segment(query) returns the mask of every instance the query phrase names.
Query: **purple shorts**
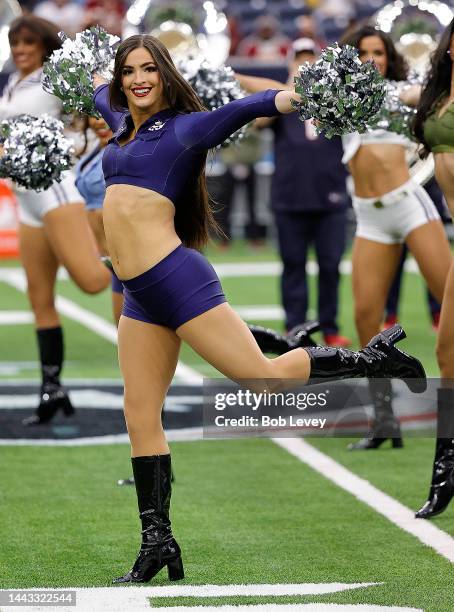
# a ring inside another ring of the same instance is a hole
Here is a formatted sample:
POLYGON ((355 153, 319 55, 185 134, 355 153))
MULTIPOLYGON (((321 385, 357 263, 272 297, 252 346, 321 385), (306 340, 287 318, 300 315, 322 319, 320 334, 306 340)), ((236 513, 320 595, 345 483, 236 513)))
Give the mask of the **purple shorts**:
POLYGON ((123 284, 118 278, 115 272, 113 271, 112 270, 112 275, 111 286, 112 292, 117 293, 123 294, 123 288, 124 290, 123 284))
POLYGON ((124 284, 124 304, 122 314, 127 317, 145 322, 169 327, 174 330, 186 322, 226 301, 220 282, 213 268, 202 254, 195 250, 179 245, 176 249, 150 269, 142 274, 132 279, 120 281, 124 284))

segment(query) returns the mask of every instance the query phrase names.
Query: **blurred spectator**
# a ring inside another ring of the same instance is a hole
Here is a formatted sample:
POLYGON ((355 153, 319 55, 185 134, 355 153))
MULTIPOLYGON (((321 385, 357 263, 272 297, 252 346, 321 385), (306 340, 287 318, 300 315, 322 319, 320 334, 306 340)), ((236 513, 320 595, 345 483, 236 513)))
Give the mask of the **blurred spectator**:
MULTIPOLYGON (((282 301, 285 311, 287 331, 306 320, 309 297, 306 267, 309 248, 313 245, 319 268, 318 281, 318 317, 326 345, 339 346, 349 346, 350 339, 341 335, 337 322, 338 309, 339 265, 345 248, 347 213, 350 203, 346 188, 346 171, 342 164, 342 146, 339 136, 330 140, 318 134, 311 120, 301 121, 296 112, 272 118, 260 118, 254 123, 258 127, 271 126, 274 132, 275 170, 272 183, 271 200, 278 236, 279 250, 283 263, 283 274, 281 280, 282 301)), ((303 37, 293 42, 293 57, 289 67, 289 77, 286 85, 291 87, 299 66, 305 62, 313 63, 319 51, 314 40, 303 37)), ((237 75, 243 87, 250 92, 266 89, 271 86, 278 89, 286 86, 278 82, 273 85, 266 79, 237 75)))
POLYGON ((266 227, 258 221, 256 212, 257 204, 257 177, 255 165, 261 158, 263 152, 262 137, 254 131, 249 131, 247 135, 233 146, 226 147, 217 152, 214 161, 207 165, 207 184, 208 190, 214 202, 215 218, 225 235, 220 240, 221 246, 227 247, 232 237, 232 221, 231 214, 239 189, 243 189, 246 207, 246 217, 244 227, 244 237, 251 246, 260 246, 266 236, 266 227))
POLYGON ((340 18, 347 19, 353 15, 355 11, 355 0, 323 0, 319 5, 317 9, 317 14, 326 18, 334 18, 338 17, 340 18))
POLYGON ((84 27, 85 29, 94 25, 100 25, 113 35, 121 36, 122 25, 122 21, 127 8, 125 4, 122 0, 87 0, 84 27))
POLYGON ((302 15, 297 17, 295 21, 297 30, 297 38, 306 38, 314 40, 316 44, 319 49, 323 49, 326 45, 326 41, 320 32, 319 27, 316 21, 312 15, 302 15))
POLYGON ((275 61, 279 59, 285 59, 287 56, 291 47, 291 40, 280 31, 278 22, 272 15, 262 15, 255 20, 254 25, 254 32, 242 40, 238 47, 237 55, 248 57, 265 61, 275 61))
POLYGON ((237 17, 233 15, 228 15, 227 20, 228 18, 228 24, 230 39, 230 48, 229 55, 235 55, 237 52, 237 48, 241 38, 238 21, 237 17))
POLYGON ((34 14, 53 23, 71 37, 77 32, 81 31, 84 19, 84 11, 82 7, 70 0, 45 0, 34 8, 34 14))

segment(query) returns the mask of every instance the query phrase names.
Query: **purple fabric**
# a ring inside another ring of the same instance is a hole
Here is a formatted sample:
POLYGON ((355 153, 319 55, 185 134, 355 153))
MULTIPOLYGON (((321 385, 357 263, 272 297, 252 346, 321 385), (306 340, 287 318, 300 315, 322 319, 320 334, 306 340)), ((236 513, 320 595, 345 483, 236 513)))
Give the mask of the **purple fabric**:
POLYGON ((124 290, 123 284, 118 278, 115 272, 111 271, 112 272, 112 276, 111 285, 112 292, 117 293, 123 294, 123 288, 124 290))
MULTIPOLYGON (((175 204, 181 199, 184 206, 184 194, 186 189, 191 188, 195 177, 199 175, 200 166, 204 163, 207 150, 223 143, 228 137, 242 126, 258 117, 279 115, 275 105, 276 90, 268 90, 229 103, 214 111, 195 112, 184 114, 168 109, 160 111, 149 118, 141 125, 135 138, 122 146, 117 142, 132 131, 133 125, 130 113, 124 114, 119 127, 105 149, 103 160, 103 168, 106 186, 114 184, 128 184, 156 191, 168 198, 175 204)), ((118 113, 114 113, 110 108, 108 88, 105 84, 96 89, 94 100, 97 109, 114 131, 118 125, 118 113)))
POLYGON ((180 245, 151 269, 132 279, 121 281, 124 286, 124 298, 123 315, 127 317, 145 322, 166 326, 174 330, 186 322, 197 316, 226 301, 220 282, 213 268, 202 254, 195 250, 180 245))

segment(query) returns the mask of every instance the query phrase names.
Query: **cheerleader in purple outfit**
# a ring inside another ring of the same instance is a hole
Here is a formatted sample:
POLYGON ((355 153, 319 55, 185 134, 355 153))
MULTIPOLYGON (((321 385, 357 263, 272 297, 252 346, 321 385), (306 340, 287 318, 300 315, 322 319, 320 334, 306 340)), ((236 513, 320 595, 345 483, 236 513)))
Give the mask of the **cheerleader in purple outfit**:
POLYGON ((175 68, 166 48, 154 37, 139 35, 125 40, 117 50, 113 80, 109 86, 95 75, 95 105, 108 124, 115 126, 115 111, 129 109, 104 152, 103 168, 107 190, 103 210, 107 244, 115 271, 125 287, 125 303, 119 326, 119 360, 125 384, 124 411, 132 448, 132 463, 142 527, 142 546, 132 569, 114 582, 146 582, 165 566, 172 581, 184 578, 180 548, 172 534, 169 516, 170 496, 170 454, 161 422, 161 408, 176 368, 181 341, 186 342, 221 373, 232 379, 259 379, 265 388, 279 389, 279 379, 297 379, 303 384, 312 378, 327 379, 366 376, 390 376, 415 379, 409 385, 415 392, 425 389, 424 371, 420 363, 393 346, 406 335, 399 326, 377 335, 362 352, 317 347, 297 348, 271 360, 262 353, 249 328, 228 304, 215 271, 198 249, 205 243, 213 221, 205 185, 205 164, 208 150, 221 144, 228 136, 255 118, 291 112, 295 92, 270 90, 234 101, 212 112, 204 112, 199 99, 175 68))

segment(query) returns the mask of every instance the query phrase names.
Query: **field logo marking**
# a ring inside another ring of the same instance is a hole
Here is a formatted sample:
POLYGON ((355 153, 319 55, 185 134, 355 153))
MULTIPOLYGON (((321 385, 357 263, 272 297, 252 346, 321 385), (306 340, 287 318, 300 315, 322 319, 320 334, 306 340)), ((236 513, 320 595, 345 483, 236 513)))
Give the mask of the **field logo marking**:
MULTIPOLYGON (((111 612, 149 612, 157 610, 161 612, 190 612, 194 610, 215 610, 221 612, 291 612, 303 609, 308 612, 321 612, 328 609, 338 612, 423 612, 422 610, 408 607, 380 606, 365 604, 348 604, 312 603, 282 604, 276 603, 228 605, 215 606, 209 605, 155 607, 149 603, 155 598, 177 598, 181 597, 202 598, 218 598, 258 596, 263 597, 298 596, 320 595, 350 591, 356 589, 366 589, 383 583, 371 582, 367 583, 332 583, 272 584, 212 585, 175 585, 159 587, 139 587, 133 586, 119 587, 63 589, 52 589, 52 591, 76 590, 76 607, 58 607, 63 612, 87 612, 107 610, 111 612)), ((45 612, 48 608, 40 606, 33 606, 34 612, 45 612)), ((18 612, 28 612, 30 608, 14 606, 18 612)), ((25 589, 37 591, 50 589, 25 589)))

